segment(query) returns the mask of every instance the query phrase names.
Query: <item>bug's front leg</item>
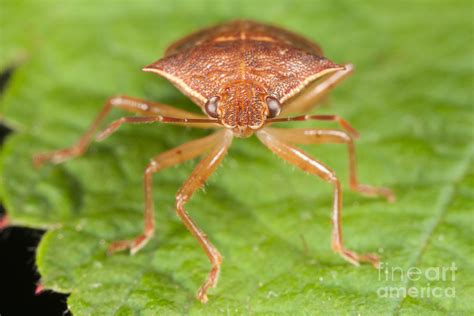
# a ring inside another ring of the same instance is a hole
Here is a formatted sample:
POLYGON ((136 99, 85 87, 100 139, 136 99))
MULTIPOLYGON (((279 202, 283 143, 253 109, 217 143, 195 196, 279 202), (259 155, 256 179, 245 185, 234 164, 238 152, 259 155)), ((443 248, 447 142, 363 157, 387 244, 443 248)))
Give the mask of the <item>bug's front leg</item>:
POLYGON ((326 144, 330 143, 339 144, 347 144, 348 148, 349 162, 349 185, 352 190, 367 196, 383 196, 390 202, 395 202, 395 194, 390 189, 382 187, 376 187, 359 183, 357 175, 357 165, 354 141, 350 134, 344 131, 332 129, 299 128, 292 129, 270 128, 265 129, 283 141, 295 144, 326 144))
POLYGON ((257 132, 257 137, 271 150, 276 154, 283 159, 305 171, 321 178, 325 181, 333 185, 334 198, 333 205, 332 222, 333 226, 332 239, 332 247, 335 252, 340 254, 347 261, 357 266, 361 262, 368 262, 377 268, 379 265, 379 260, 377 256, 373 254, 359 254, 353 251, 346 249, 343 242, 341 214, 342 212, 342 193, 340 181, 332 170, 320 162, 312 158, 300 149, 289 144, 278 137, 277 133, 273 133, 273 129, 266 128, 257 132))
MULTIPOLYGON (((116 96, 108 99, 104 105, 101 111, 87 130, 73 146, 66 148, 50 152, 38 154, 33 157, 33 161, 36 167, 41 166, 44 162, 60 163, 71 158, 82 155, 85 151, 91 142, 95 133, 101 124, 113 108, 117 108, 146 116, 156 117, 161 116, 165 117, 168 116, 175 118, 186 118, 196 120, 207 119, 206 117, 182 110, 173 107, 165 104, 153 102, 126 96, 116 96)), ((176 122, 176 124, 182 124, 194 127, 211 128, 215 128, 217 124, 176 122)))
POLYGON ((152 191, 152 177, 154 173, 167 168, 195 158, 200 155, 209 150, 223 139, 224 131, 220 131, 206 137, 186 143, 160 154, 153 158, 146 168, 144 174, 145 209, 144 224, 144 232, 132 240, 123 240, 112 243, 109 247, 108 252, 112 253, 126 249, 130 249, 131 254, 134 254, 147 244, 153 235, 155 226, 154 219, 154 207, 152 191))
POLYGON ((213 244, 209 241, 207 237, 192 220, 188 213, 185 211, 184 206, 191 197, 194 192, 201 187, 218 166, 224 157, 231 143, 233 135, 231 131, 225 130, 221 140, 209 153, 208 155, 201 160, 187 180, 178 192, 176 198, 176 205, 177 213, 187 228, 199 242, 209 259, 212 266, 208 276, 206 280, 197 293, 197 297, 201 302, 206 303, 208 299, 207 294, 208 289, 216 286, 218 279, 222 259, 220 254, 213 244))

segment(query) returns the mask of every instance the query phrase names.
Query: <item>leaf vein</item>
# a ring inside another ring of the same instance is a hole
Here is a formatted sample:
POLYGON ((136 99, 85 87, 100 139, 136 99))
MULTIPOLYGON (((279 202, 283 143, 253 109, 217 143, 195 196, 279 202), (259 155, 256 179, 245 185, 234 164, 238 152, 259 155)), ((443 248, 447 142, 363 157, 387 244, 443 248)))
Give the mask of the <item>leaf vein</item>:
MULTIPOLYGON (((456 190, 456 186, 464 179, 468 172, 471 161, 474 155, 474 145, 470 145, 464 157, 458 165, 458 168, 453 172, 454 174, 451 181, 442 187, 436 206, 434 216, 423 233, 420 241, 420 245, 409 261, 408 267, 416 266, 420 261, 427 248, 434 233, 442 220, 454 198, 456 190)), ((407 296, 401 296, 395 303, 392 309, 391 315, 398 315, 403 304, 407 296)), ((411 283, 407 275, 404 276, 403 287, 406 291, 411 283)))

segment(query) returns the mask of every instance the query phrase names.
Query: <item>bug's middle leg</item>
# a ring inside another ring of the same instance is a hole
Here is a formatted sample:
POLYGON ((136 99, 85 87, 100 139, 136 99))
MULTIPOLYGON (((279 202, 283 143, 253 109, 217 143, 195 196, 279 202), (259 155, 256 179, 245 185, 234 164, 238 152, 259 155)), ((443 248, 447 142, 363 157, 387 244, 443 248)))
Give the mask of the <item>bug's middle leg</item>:
POLYGON ((206 280, 197 292, 197 297, 201 302, 206 303, 208 299, 207 294, 208 289, 216 286, 218 279, 222 258, 219 252, 213 244, 208 239, 206 235, 193 221, 187 212, 185 211, 184 206, 189 200, 194 192, 202 186, 210 175, 214 172, 224 157, 231 143, 233 135, 231 131, 225 130, 221 140, 199 163, 195 168, 192 173, 176 195, 176 207, 177 213, 190 233, 196 238, 208 257, 211 263, 211 269, 206 280))
POLYGON ((155 226, 154 219, 154 206, 152 192, 152 177, 154 173, 164 169, 194 158, 209 150, 219 142, 223 136, 223 131, 219 131, 206 137, 186 143, 160 154, 153 158, 146 168, 144 174, 145 209, 144 224, 144 232, 132 240, 124 240, 113 242, 109 247, 108 251, 111 253, 122 250, 130 249, 131 254, 134 254, 147 244, 153 235, 155 226))
POLYGON ((339 144, 347 144, 348 148, 349 164, 349 185, 352 190, 367 196, 383 196, 390 202, 395 202, 395 195, 390 189, 382 187, 375 187, 359 183, 357 175, 357 165, 354 141, 350 134, 344 131, 332 129, 297 128, 292 129, 270 128, 265 129, 270 132, 281 140, 295 144, 326 144, 330 143, 339 144))
POLYGON ((340 254, 342 258, 355 265, 359 265, 360 262, 368 262, 377 268, 379 264, 379 260, 377 256, 373 254, 360 254, 345 248, 342 233, 342 193, 340 181, 332 170, 320 162, 314 159, 298 148, 291 145, 285 141, 280 139, 279 135, 275 134, 273 129, 265 128, 257 132, 257 137, 272 151, 284 160, 298 167, 304 171, 319 177, 333 186, 333 194, 334 198, 333 203, 332 222, 333 226, 332 237, 332 247, 335 252, 340 254))

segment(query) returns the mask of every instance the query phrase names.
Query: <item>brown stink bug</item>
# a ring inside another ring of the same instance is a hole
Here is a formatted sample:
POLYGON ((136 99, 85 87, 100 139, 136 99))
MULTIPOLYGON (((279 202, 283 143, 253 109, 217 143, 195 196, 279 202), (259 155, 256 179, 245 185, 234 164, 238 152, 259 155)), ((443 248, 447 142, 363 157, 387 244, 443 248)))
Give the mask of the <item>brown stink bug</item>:
POLYGON ((377 267, 379 260, 375 254, 358 254, 344 247, 341 224, 342 198, 341 184, 333 171, 294 145, 302 144, 338 143, 347 145, 349 153, 350 188, 365 195, 374 196, 381 195, 393 202, 394 196, 390 190, 359 184, 357 179, 355 152, 353 139, 359 135, 345 120, 336 115, 304 115, 289 117, 285 115, 309 110, 338 83, 350 75, 353 69, 352 64, 338 65, 325 58, 318 45, 298 35, 279 28, 250 21, 239 20, 201 30, 174 43, 167 49, 163 58, 142 69, 157 74, 167 79, 201 108, 205 116, 195 114, 160 103, 151 102, 126 96, 111 97, 98 116, 83 136, 72 147, 34 156, 34 163, 38 166, 47 161, 59 163, 84 153, 100 124, 112 108, 118 108, 139 114, 133 117, 124 117, 113 122, 97 136, 97 140, 102 140, 114 132, 124 123, 148 123, 157 122, 179 124, 200 128, 220 129, 206 137, 188 142, 154 157, 144 171, 145 193, 145 208, 144 231, 134 239, 115 242, 110 245, 109 252, 129 249, 133 255, 146 244, 154 234, 154 208, 152 194, 152 175, 161 170, 205 154, 176 195, 176 210, 183 223, 199 242, 211 262, 210 273, 196 295, 200 301, 207 302, 207 290, 217 284, 222 259, 219 252, 192 220, 184 208, 194 192, 199 189, 218 166, 226 154, 233 137, 248 137, 255 133, 259 140, 278 156, 305 171, 321 178, 333 186, 332 249, 354 265, 367 261, 377 267), (294 129, 270 128, 271 123, 304 120, 336 121, 343 130, 310 128, 294 129))

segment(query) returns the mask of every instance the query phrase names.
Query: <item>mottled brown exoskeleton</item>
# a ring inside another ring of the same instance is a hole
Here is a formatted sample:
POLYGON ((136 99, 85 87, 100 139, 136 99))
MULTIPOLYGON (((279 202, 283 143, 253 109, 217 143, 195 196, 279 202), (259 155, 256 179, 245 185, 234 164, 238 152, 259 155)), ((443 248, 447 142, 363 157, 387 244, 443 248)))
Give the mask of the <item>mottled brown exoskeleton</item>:
POLYGON ((332 185, 334 190, 332 248, 346 260, 355 265, 366 261, 377 267, 379 261, 375 254, 358 254, 344 247, 341 226, 342 199, 341 184, 333 170, 311 157, 295 145, 302 144, 340 143, 348 146, 350 178, 349 183, 352 190, 371 196, 382 195, 390 201, 394 200, 394 194, 388 189, 359 184, 356 174, 356 162, 353 139, 359 135, 346 121, 336 115, 306 115, 287 117, 288 114, 307 111, 332 89, 335 85, 351 74, 353 68, 352 64, 338 65, 325 58, 318 45, 298 35, 279 28, 250 21, 234 21, 196 32, 174 43, 167 49, 164 57, 142 70, 158 74, 167 79, 201 108, 205 116, 195 114, 160 103, 151 102, 126 96, 111 97, 105 104, 103 109, 87 131, 73 147, 35 156, 34 161, 37 166, 47 161, 58 163, 82 154, 87 148, 100 124, 112 108, 118 108, 139 114, 133 117, 124 117, 113 122, 97 136, 97 140, 102 140, 114 132, 124 123, 149 123, 156 122, 180 124, 200 128, 219 129, 209 136, 183 144, 154 157, 144 171, 145 203, 144 233, 133 239, 115 242, 110 245, 109 252, 129 249, 133 255, 146 244, 154 234, 154 208, 152 194, 152 175, 161 170, 205 154, 176 196, 176 211, 186 227, 200 243, 212 265, 209 275, 197 294, 199 300, 206 303, 208 289, 216 285, 222 259, 218 251, 185 211, 184 206, 196 190, 201 187, 223 159, 234 137, 248 137, 255 133, 259 140, 279 157, 307 172, 321 178, 332 185), (285 129, 269 127, 273 122, 316 120, 335 121, 343 130, 313 128, 285 129))

